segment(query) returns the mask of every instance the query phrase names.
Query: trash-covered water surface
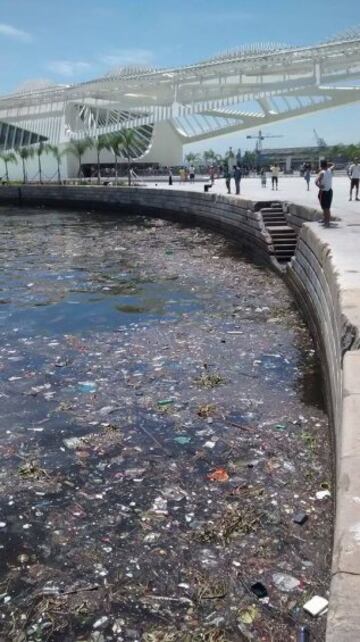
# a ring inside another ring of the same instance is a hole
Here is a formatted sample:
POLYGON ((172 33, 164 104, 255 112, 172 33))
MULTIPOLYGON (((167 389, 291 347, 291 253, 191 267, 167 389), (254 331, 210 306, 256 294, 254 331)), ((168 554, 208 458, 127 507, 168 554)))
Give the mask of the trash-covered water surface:
POLYGON ((219 642, 249 640, 269 642, 295 642, 301 627, 309 627, 312 642, 324 640, 332 534, 331 464, 328 427, 321 400, 318 366, 309 334, 281 280, 263 267, 252 265, 220 235, 155 219, 2 209, 1 218, 0 403, 0 639, 18 642, 67 641, 219 642), (319 596, 305 611, 302 606, 319 596))

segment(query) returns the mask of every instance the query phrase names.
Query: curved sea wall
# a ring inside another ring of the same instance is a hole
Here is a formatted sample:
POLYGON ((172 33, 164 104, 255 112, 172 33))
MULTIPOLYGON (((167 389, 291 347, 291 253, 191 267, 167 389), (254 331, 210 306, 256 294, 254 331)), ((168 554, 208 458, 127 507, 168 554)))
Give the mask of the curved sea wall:
POLYGON ((75 187, 71 186, 31 186, 13 187, 2 186, 0 190, 0 204, 5 203, 21 205, 71 208, 83 210, 106 209, 117 213, 121 209, 128 213, 147 214, 172 218, 179 221, 203 224, 229 235, 233 238, 246 244, 258 257, 268 261, 274 250, 271 239, 264 226, 258 205, 253 202, 220 195, 162 189, 96 187, 98 186, 75 187))
POLYGON ((360 224, 349 214, 346 221, 339 222, 338 228, 326 230, 315 224, 305 224, 301 227, 295 255, 287 271, 287 280, 300 300, 320 347, 327 391, 328 407, 334 429, 334 453, 336 460, 336 513, 329 612, 327 626, 327 642, 353 642, 360 639, 360 415, 360 258, 359 254, 360 224))
MULTIPOLYGON (((290 204, 285 206, 287 222, 299 233, 294 257, 283 273, 307 317, 320 349, 327 391, 328 409, 334 429, 333 434, 334 453, 336 462, 336 516, 330 598, 326 642, 354 642, 360 639, 360 354, 360 223, 354 215, 349 215, 334 228, 324 229, 316 222, 318 211, 290 204)), ((209 226, 224 233, 253 251, 256 256, 280 269, 276 262, 272 240, 264 224, 260 210, 269 206, 269 202, 256 203, 235 197, 166 189, 95 187, 31 186, 18 187, 2 186, 0 190, 0 204, 6 204, 63 208, 111 210, 118 213, 146 213, 209 226)))

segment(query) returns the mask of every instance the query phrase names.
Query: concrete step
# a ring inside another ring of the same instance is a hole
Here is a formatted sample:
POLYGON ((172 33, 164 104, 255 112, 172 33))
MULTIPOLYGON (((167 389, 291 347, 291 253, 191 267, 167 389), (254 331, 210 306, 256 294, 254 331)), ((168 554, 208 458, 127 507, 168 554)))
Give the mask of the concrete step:
POLYGON ((274 247, 285 248, 283 247, 295 248, 296 246, 296 241, 295 241, 291 239, 285 239, 280 241, 273 239, 272 238, 274 247))
POLYGON ((286 218, 278 214, 271 216, 269 215, 263 216, 263 220, 266 224, 266 222, 279 221, 284 222, 282 223, 287 224, 286 218))
POLYGON ((291 241, 294 243, 296 243, 296 236, 294 236, 291 234, 270 234, 271 238, 278 243, 280 243, 283 241, 291 241))
MULTIPOLYGON (((294 231, 289 226, 285 225, 278 224, 276 225, 270 227, 272 227, 272 231, 280 232, 284 231, 288 232, 289 231, 294 231)), ((268 226, 269 225, 265 226, 268 227, 268 226)))
POLYGON ((274 252, 276 256, 293 256, 294 253, 292 249, 284 249, 274 248, 274 252))
POLYGON ((283 223, 280 221, 269 221, 264 223, 267 228, 285 228, 286 230, 286 226, 281 224, 283 223))
POLYGON ((274 247, 274 254, 277 256, 293 256, 294 254, 294 248, 288 248, 281 249, 274 247))

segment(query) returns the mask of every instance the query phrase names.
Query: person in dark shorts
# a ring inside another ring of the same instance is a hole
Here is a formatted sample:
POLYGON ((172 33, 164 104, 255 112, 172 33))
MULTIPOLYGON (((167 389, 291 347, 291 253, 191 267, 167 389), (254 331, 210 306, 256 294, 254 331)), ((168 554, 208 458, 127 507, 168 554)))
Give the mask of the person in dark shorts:
POLYGON ((233 167, 234 179, 235 181, 236 195, 240 195, 240 184, 242 176, 241 166, 237 165, 233 167))
POLYGON ((229 170, 227 165, 225 165, 224 173, 225 183, 227 189, 227 193, 230 194, 231 194, 231 174, 229 170))
POLYGON ((348 175, 350 179, 350 194, 349 201, 353 200, 352 199, 352 193, 355 188, 355 201, 359 201, 359 195, 360 173, 360 167, 357 157, 350 166, 348 170, 348 175))
POLYGON ((319 193, 318 196, 321 208, 323 212, 323 222, 325 227, 330 227, 331 212, 330 212, 333 196, 333 192, 332 185, 334 164, 329 164, 327 160, 322 160, 320 164, 320 171, 316 179, 315 183, 319 189, 319 193))
POLYGON ((276 163, 269 169, 271 170, 271 174, 272 190, 276 189, 277 191, 278 189, 278 184, 280 169, 279 165, 276 163))

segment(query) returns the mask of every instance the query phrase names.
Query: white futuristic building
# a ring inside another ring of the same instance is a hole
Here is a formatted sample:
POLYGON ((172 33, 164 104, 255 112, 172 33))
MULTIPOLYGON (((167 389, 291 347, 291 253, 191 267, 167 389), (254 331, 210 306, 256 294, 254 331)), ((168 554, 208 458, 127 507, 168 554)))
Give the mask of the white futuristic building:
MULTIPOLYGON (((64 149, 70 140, 113 133, 125 128, 136 129, 136 135, 131 148, 131 156, 136 162, 181 165, 183 145, 222 135, 265 125, 327 109, 340 107, 360 100, 360 29, 311 47, 257 46, 228 53, 206 61, 176 69, 146 69, 126 68, 107 76, 73 86, 56 86, 38 87, 34 85, 24 90, 0 98, 0 152, 26 146, 36 146, 41 140, 64 149)), ((62 174, 63 178, 77 176, 77 160, 65 152, 62 162, 62 174)), ((45 177, 56 179, 56 163, 50 154, 43 159, 45 177)), ((10 178, 21 177, 21 165, 9 167, 10 178)), ((96 152, 89 150, 83 164, 96 163, 96 152)), ((30 178, 36 180, 37 164, 34 158, 28 173, 30 178)), ((113 163, 113 155, 107 151, 102 154, 102 164, 113 163)), ((0 175, 4 174, 0 161, 0 175)))

